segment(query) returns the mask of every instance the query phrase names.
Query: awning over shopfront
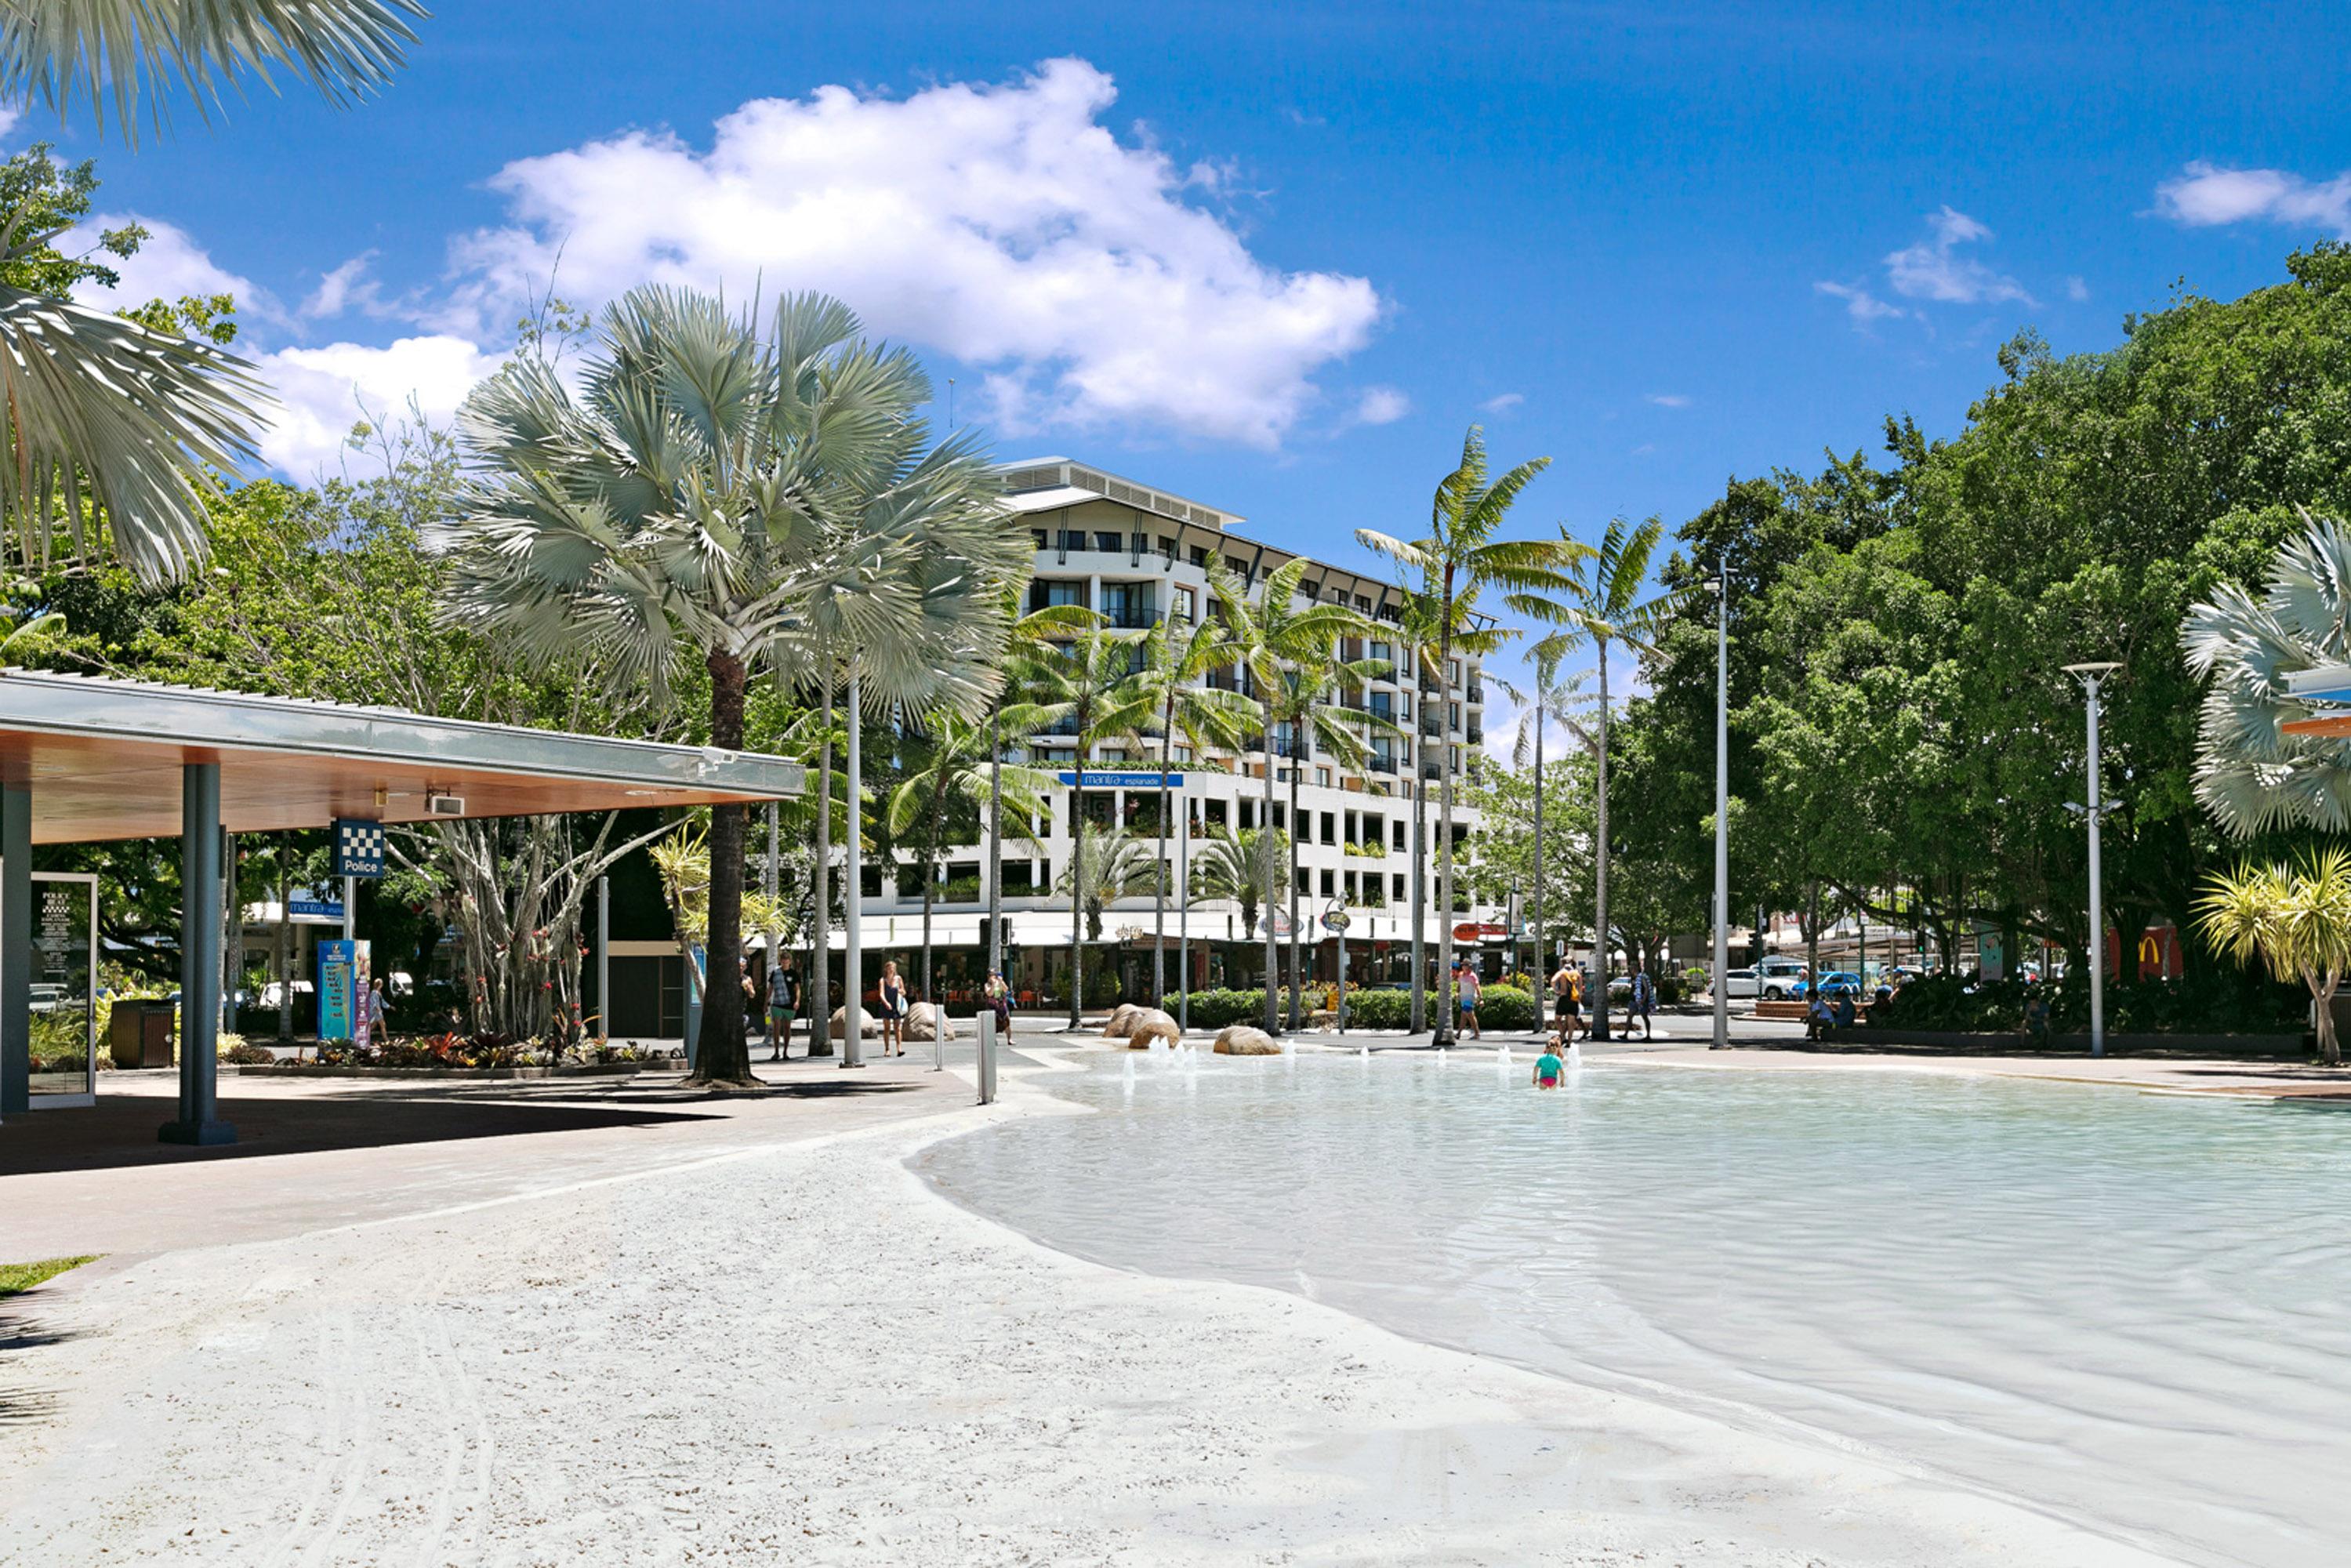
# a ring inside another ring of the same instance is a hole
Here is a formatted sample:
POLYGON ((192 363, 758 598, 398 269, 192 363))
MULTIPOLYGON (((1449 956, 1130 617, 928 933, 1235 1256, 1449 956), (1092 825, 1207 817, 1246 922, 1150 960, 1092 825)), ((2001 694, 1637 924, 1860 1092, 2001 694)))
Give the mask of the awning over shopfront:
POLYGON ((182 840, 183 899, 180 1116, 162 1131, 170 1142, 231 1143, 235 1134, 214 1115, 214 1070, 221 974, 222 833, 325 828, 342 819, 388 823, 622 809, 762 801, 798 794, 803 784, 799 765, 774 757, 439 718, 397 709, 283 699, 190 687, 11 669, 0 672, 0 1117, 26 1110, 30 1056, 29 988, 32 956, 31 849, 34 844, 178 836, 182 840))
MULTIPOLYGON (((2351 705, 2351 665, 2333 664, 2287 674, 2284 683, 2289 695, 2315 704, 2351 705)), ((2280 726, 2282 733, 2307 737, 2332 738, 2351 737, 2351 711, 2319 714, 2308 718, 2286 722, 2280 726)))

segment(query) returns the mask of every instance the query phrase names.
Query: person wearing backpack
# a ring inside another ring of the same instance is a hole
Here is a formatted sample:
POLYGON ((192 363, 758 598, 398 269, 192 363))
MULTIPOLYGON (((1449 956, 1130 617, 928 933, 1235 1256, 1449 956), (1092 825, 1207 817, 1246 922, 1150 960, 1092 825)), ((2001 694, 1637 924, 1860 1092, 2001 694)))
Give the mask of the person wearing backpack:
POLYGON ((799 1006, 799 983, 790 960, 787 959, 769 970, 768 977, 768 1033, 772 1061, 782 1061, 789 1048, 789 1040, 799 1006))
POLYGON ((1651 1039, 1651 1020, 1656 1000, 1655 984, 1644 966, 1635 969, 1630 983, 1630 1012, 1640 1020, 1644 1040, 1651 1039))

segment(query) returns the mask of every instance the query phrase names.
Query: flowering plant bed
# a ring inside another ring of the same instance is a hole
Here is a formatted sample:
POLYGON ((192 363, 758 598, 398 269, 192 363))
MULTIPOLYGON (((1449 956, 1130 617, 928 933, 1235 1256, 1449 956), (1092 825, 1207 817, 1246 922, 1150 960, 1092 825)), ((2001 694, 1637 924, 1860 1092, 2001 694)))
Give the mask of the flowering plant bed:
POLYGON ((325 1062, 282 1061, 272 1066, 223 1063, 220 1071, 260 1076, 419 1079, 457 1079, 493 1081, 580 1076, 624 1076, 672 1065, 668 1059, 556 1065, 521 1064, 493 1067, 470 1067, 459 1065, 389 1065, 333 1061, 325 1062))

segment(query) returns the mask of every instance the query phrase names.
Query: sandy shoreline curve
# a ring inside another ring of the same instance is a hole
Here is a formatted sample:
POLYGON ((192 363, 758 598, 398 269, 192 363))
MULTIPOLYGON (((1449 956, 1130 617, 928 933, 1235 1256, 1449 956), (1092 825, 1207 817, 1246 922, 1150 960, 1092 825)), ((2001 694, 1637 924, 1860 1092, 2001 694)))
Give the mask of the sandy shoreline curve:
POLYGON ((0 1505, 0 1563, 1301 1563, 2145 1564, 2167 1560, 1959 1487, 1395 1335, 1332 1307, 1256 1287, 1132 1274, 1054 1250, 935 1194, 906 1163, 923 1146, 1017 1115, 1087 1113, 1045 1092, 1030 1069, 1007 1074, 1004 1103, 541 1192, 280 1239, 168 1252, 72 1285, 45 1315, 59 1339, 14 1351, 1 1382, 47 1413, 0 1426, 0 1458, 16 1479, 0 1505))

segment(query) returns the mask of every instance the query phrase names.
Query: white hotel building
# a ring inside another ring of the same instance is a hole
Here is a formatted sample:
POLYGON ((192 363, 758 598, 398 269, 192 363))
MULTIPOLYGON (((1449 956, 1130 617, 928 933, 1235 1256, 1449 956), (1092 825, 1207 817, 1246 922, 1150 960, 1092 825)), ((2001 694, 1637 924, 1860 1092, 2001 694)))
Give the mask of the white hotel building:
MULTIPOLYGON (((1398 733, 1367 737, 1374 753, 1360 771, 1313 750, 1292 758, 1287 736, 1276 733, 1274 825, 1289 831, 1290 769, 1298 768, 1299 908, 1315 944, 1311 975, 1335 978, 1339 945, 1320 925, 1323 913, 1345 909, 1351 982, 1405 976, 1407 963, 1414 797, 1426 789, 1428 909, 1423 934, 1432 956, 1440 929, 1436 882, 1440 760, 1466 763, 1481 750, 1484 691, 1475 659, 1454 659, 1447 695, 1411 683, 1405 649, 1377 632, 1342 649, 1348 655, 1393 661, 1396 673, 1343 698, 1392 719, 1398 733)), ((1234 532, 1241 517, 1066 458, 1046 457, 1004 465, 1008 507, 1032 537, 1037 555, 1029 607, 1067 603, 1095 609, 1113 629, 1143 631, 1170 613, 1193 618, 1209 600, 1207 565, 1215 559, 1254 591, 1297 553, 1234 532)), ((1069 943, 1068 899, 1051 894, 1069 860, 1071 792, 1057 789, 1031 844, 1006 828, 1004 908, 1016 984, 1041 987, 1069 943)), ((1212 825, 1239 831, 1259 824, 1269 758, 1262 750, 1203 758, 1154 737, 1143 752, 1097 746, 1089 766, 1155 770, 1163 761, 1185 776, 1176 810, 1188 811, 1196 841, 1212 825)), ((933 909, 934 943, 959 950, 941 985, 951 990, 975 972, 983 940, 985 843, 952 846, 943 853, 945 886, 933 909)), ((922 885, 918 852, 903 851, 893 877, 868 870, 862 936, 869 965, 920 943, 922 885)), ((1237 904, 1194 904, 1187 917, 1197 984, 1255 975, 1257 963, 1238 950, 1253 940, 1261 956, 1263 932, 1242 930, 1237 904)), ((1401 596, 1392 582, 1319 563, 1304 573, 1301 596, 1353 608, 1378 623, 1394 621, 1401 596)), ((1154 901, 1147 895, 1121 900, 1103 914, 1103 947, 1116 947, 1127 974, 1148 973, 1154 901)), ((1139 832, 1155 819, 1155 789, 1087 791, 1096 820, 1138 825, 1139 832)), ((1028 758, 1042 767, 1075 768, 1074 741, 1035 736, 1028 758)), ((1475 819, 1456 785, 1456 836, 1465 838, 1475 819)), ((1169 900, 1169 981, 1173 986, 1177 915, 1169 900)), ((1089 969, 1112 962, 1103 949, 1089 946, 1089 969)))

